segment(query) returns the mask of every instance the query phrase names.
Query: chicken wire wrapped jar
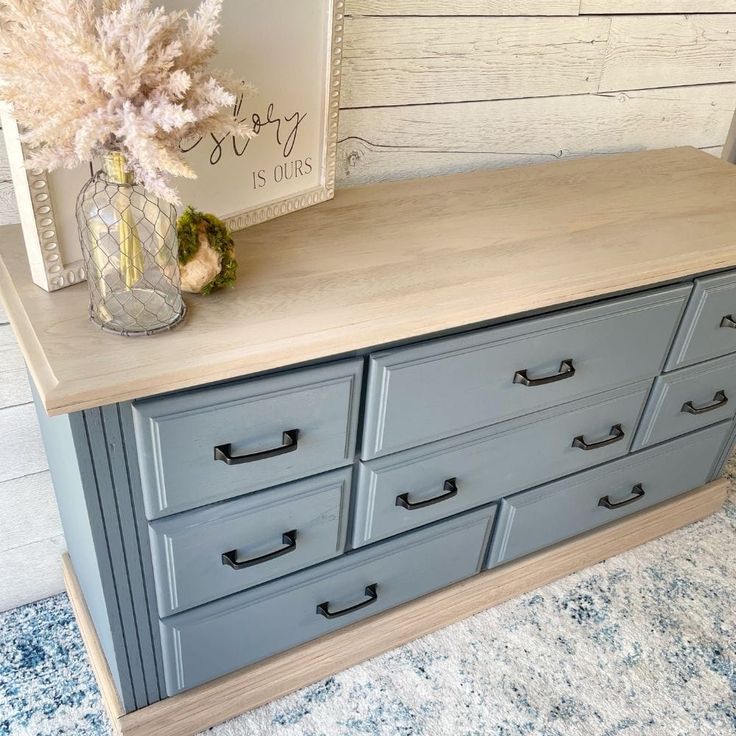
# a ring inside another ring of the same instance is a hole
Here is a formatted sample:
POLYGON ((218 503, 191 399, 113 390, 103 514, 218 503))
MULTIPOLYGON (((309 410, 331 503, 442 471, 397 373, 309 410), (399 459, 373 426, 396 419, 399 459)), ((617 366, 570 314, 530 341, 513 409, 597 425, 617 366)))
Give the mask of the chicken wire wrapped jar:
POLYGON ((105 156, 104 168, 93 176, 81 191, 77 203, 77 215, 90 295, 90 318, 103 329, 123 335, 148 335, 172 328, 184 318, 186 310, 181 294, 175 207, 149 193, 127 172, 123 154, 111 151, 105 156))

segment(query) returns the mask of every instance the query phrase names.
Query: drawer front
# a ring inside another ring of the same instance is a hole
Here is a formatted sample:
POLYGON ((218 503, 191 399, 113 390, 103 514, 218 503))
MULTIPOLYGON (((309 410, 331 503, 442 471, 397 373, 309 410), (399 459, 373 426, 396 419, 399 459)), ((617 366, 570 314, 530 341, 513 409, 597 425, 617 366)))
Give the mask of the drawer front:
POLYGON ((670 373, 657 378, 634 443, 635 450, 646 447, 726 419, 731 419, 736 413, 736 354, 670 373))
POLYGON ((731 423, 726 422, 659 446, 546 486, 519 494, 503 501, 489 559, 489 568, 528 554, 701 486, 709 481, 731 428, 731 423), (606 508, 606 503, 615 506, 619 508, 606 508))
POLYGON ((666 366, 668 371, 716 357, 736 352, 736 273, 697 279, 683 319, 666 366))
POLYGON ((210 601, 282 576, 336 556, 344 550, 348 510, 351 470, 343 469, 312 478, 153 522, 149 526, 159 613, 162 617, 210 601))
POLYGON ((167 693, 171 695, 192 687, 473 575, 481 566, 495 510, 491 507, 413 533, 404 537, 357 552, 232 597, 160 621, 167 693))
POLYGON ((361 382, 362 360, 344 362, 172 396, 136 402, 133 407, 146 513, 152 519, 265 488, 349 464, 353 459, 361 382))
POLYGON ((498 425, 490 430, 486 429, 441 442, 360 464, 354 504, 355 510, 351 546, 358 547, 492 501, 504 496, 622 456, 627 453, 651 384, 647 381, 635 385, 498 425))
POLYGON ((370 360, 363 459, 368 459, 450 436, 657 375, 661 369, 689 290, 689 285, 660 290, 643 296, 630 297, 563 313, 372 355, 370 360))

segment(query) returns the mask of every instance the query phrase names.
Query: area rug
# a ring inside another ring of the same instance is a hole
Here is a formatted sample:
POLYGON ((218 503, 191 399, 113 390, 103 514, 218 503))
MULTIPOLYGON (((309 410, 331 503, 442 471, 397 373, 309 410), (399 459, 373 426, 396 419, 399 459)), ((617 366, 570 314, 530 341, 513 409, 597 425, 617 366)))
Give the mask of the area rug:
MULTIPOLYGON (((560 736, 700 736, 736 734, 736 494, 721 511, 708 519, 357 666, 207 732, 212 736, 560 736)), ((102 736, 110 733, 67 598, 60 596, 0 615, 0 736, 102 736)))

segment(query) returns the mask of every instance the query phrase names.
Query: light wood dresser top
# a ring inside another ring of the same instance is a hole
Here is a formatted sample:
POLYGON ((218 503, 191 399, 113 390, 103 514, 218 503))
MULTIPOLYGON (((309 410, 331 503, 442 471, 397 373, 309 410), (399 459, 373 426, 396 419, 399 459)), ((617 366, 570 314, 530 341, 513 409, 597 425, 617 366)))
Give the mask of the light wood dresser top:
POLYGON ((19 226, 0 227, 0 294, 48 414, 58 414, 246 375, 639 288, 736 266, 736 168, 691 147, 576 160, 516 169, 458 175, 339 191, 335 200, 235 234, 241 271, 236 288, 208 297, 186 297, 190 310, 186 323, 171 332, 150 338, 123 338, 101 332, 87 320, 87 286, 82 284, 49 295, 31 283, 19 226))

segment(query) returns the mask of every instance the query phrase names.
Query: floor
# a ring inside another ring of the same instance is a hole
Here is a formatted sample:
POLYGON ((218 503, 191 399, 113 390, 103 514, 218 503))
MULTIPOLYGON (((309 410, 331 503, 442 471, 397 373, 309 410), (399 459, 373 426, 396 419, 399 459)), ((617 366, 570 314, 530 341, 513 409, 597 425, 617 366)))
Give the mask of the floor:
MULTIPOLYGON (((212 736, 638 736, 736 735, 736 485, 725 508, 713 517, 370 661, 207 732, 212 736)), ((110 733, 67 599, 60 596, 0 615, 0 736, 96 736, 110 733)))

